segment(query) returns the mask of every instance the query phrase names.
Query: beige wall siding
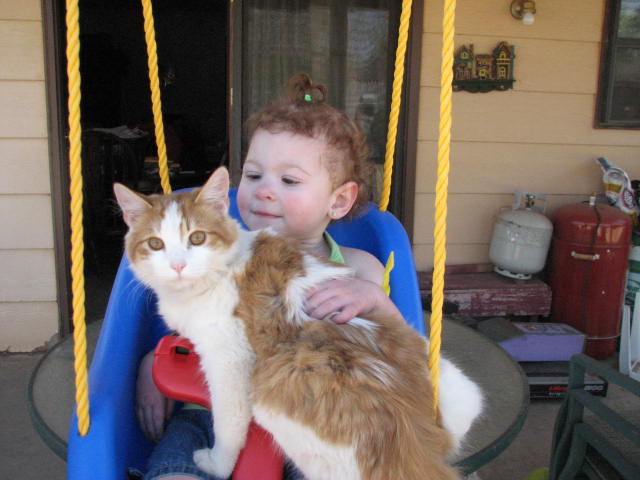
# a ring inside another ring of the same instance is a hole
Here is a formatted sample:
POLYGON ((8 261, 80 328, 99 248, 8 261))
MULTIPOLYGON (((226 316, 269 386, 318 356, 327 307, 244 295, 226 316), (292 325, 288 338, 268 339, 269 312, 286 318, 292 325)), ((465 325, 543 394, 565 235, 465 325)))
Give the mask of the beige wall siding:
POLYGON ((9 20, 1 19, 0 25, 0 56, 5 62, 3 66, 3 79, 9 79, 14 78, 20 80, 40 80, 44 79, 42 55, 42 28, 41 21, 9 20))
POLYGON ((3 274, 0 278, 0 350, 29 351, 44 344, 57 332, 58 324, 55 277, 47 134, 41 13, 39 0, 12 1, 0 0, 0 117, 0 223, 2 230, 0 237, 0 263, 3 267, 3 274))
MULTIPOLYGON (((501 207, 511 204, 514 190, 522 189, 547 195, 550 215, 559 206, 585 199, 589 193, 602 190, 601 171, 594 161, 600 156, 605 156, 627 170, 631 178, 640 178, 640 132, 593 128, 604 4, 604 0, 585 0, 577 14, 571 2, 536 1, 537 11, 535 25, 526 27, 511 17, 507 0, 486 0, 482 2, 464 0, 457 3, 455 48, 473 43, 476 53, 489 53, 500 40, 516 46, 515 81, 513 91, 484 93, 454 92, 450 176, 447 264, 489 262, 488 249, 495 217, 501 207)), ((418 269, 431 269, 433 262, 433 208, 436 173, 442 1, 426 0, 422 49, 420 115, 418 130, 418 149, 414 243, 414 253, 418 269)))
POLYGON ((0 19, 5 20, 29 20, 37 22, 41 22, 41 8, 40 1, 36 0, 23 0, 19 1, 13 0, 0 0, 0 19))
POLYGON ((0 177, 0 191, 2 195, 13 194, 48 194, 50 190, 48 147, 46 138, 38 139, 0 138, 0 169, 3 173, 0 177))

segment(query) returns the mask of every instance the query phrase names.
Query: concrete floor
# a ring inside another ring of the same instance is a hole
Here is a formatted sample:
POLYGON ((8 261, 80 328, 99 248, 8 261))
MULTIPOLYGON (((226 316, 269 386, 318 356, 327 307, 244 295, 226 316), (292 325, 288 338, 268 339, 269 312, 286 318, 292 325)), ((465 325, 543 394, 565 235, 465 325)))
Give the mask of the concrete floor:
POLYGON ((27 385, 31 372, 43 354, 0 354, 0 377, 2 384, 0 391, 0 426, 0 480, 38 480, 42 479, 55 480, 62 480, 66 478, 66 463, 47 448, 45 444, 40 438, 33 427, 27 409, 27 385))
MULTIPOLYGON (((0 376, 3 386, 0 392, 0 416, 2 428, 0 430, 0 479, 24 480, 64 480, 66 463, 51 452, 32 426, 26 406, 26 393, 29 376, 43 354, 0 354, 0 376)), ((548 465, 551 437, 554 421, 560 401, 533 401, 530 407, 529 415, 521 432, 511 446, 496 459, 478 472, 478 476, 483 480, 524 480, 531 471, 548 465)))
POLYGON ((522 430, 511 445, 498 457, 477 472, 481 480, 524 480, 532 471, 549 465, 551 446, 551 441, 555 419, 561 403, 561 400, 533 400, 530 405, 528 415, 522 430))

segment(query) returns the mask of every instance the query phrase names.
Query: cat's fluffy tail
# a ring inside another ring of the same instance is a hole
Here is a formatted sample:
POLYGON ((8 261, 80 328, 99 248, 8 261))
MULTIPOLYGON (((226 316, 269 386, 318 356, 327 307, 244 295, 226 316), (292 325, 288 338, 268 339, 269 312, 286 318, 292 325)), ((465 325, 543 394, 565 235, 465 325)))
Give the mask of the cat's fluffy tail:
POLYGON ((444 428, 451 434, 453 442, 453 454, 458 450, 475 419, 482 413, 484 402, 484 396, 479 386, 468 377, 455 365, 448 359, 441 357, 440 362, 440 371, 438 391, 438 404, 444 428))

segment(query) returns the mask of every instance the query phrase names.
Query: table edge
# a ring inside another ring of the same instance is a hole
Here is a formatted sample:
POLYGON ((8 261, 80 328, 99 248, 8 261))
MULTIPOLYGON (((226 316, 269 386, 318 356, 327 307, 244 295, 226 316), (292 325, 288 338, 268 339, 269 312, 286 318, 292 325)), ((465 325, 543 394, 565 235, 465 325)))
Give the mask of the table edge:
POLYGON ((44 354, 33 369, 29 378, 27 389, 27 409, 33 426, 46 445, 60 458, 65 461, 67 457, 68 443, 55 433, 47 424, 36 408, 34 398, 34 385, 36 377, 45 360, 58 348, 67 337, 59 341, 56 345, 44 354))

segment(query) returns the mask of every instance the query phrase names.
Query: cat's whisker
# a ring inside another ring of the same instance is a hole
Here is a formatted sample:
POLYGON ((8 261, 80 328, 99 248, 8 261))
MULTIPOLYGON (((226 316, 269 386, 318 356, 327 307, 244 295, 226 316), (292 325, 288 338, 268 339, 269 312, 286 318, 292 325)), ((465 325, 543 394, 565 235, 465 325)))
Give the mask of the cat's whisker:
POLYGON ((124 290, 125 291, 127 292, 127 301, 130 302, 136 295, 138 291, 142 288, 144 288, 141 283, 134 278, 128 282, 124 290))

